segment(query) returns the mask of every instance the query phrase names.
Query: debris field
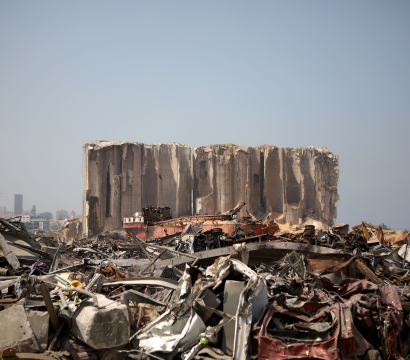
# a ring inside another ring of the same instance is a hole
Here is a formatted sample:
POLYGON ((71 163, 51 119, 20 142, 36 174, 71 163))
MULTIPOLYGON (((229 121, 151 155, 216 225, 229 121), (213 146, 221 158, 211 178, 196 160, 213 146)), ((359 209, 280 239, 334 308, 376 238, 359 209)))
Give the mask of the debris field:
MULTIPOLYGON (((0 221, 0 351, 3 359, 71 359, 75 360, 178 359, 344 359, 408 359, 410 347, 410 240, 406 233, 390 236, 389 232, 365 222, 351 228, 346 224, 336 224, 325 231, 307 223, 300 231, 285 231, 271 222, 265 226, 267 231, 255 231, 262 222, 250 216, 235 220, 236 211, 230 211, 211 228, 206 228, 197 221, 186 222, 172 234, 163 232, 161 237, 142 237, 124 225, 125 230, 107 231, 89 238, 75 239, 65 242, 58 238, 35 237, 26 230, 19 217, 0 221), (226 233, 223 221, 233 221, 241 225, 226 233)), ((150 211, 152 224, 169 221, 170 216, 150 211)))

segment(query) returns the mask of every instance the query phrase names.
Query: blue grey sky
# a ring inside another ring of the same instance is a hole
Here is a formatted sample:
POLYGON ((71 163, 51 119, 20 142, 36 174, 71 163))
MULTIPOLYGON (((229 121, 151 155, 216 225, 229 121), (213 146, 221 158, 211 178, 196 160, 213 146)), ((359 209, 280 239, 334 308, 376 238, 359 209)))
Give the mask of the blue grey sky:
POLYGON ((409 214, 410 44, 410 0, 378 1, 372 0, 350 1, 100 1, 35 1, 1 0, 0 5, 0 148, 1 154, 0 205, 13 210, 14 193, 24 193, 24 208, 29 209, 35 203, 39 212, 64 209, 81 213, 83 182, 83 144, 95 140, 128 140, 150 143, 178 142, 193 146, 224 143, 252 146, 268 144, 284 147, 315 145, 326 147, 340 157, 339 203, 337 221, 354 225, 363 220, 400 229, 410 228, 409 214))

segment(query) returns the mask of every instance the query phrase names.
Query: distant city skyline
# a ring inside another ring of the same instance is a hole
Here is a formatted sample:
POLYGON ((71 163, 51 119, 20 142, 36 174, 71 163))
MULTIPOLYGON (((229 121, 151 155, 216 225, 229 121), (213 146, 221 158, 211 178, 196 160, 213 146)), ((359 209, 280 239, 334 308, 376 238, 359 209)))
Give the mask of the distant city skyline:
POLYGON ((24 194, 12 194, 14 200, 12 204, 3 205, 3 203, 0 203, 0 214, 6 215, 10 214, 15 215, 21 215, 40 216, 43 214, 51 214, 53 219, 56 217, 57 212, 64 211, 67 215, 67 219, 69 219, 73 211, 76 217, 77 216, 81 215, 82 211, 78 212, 73 209, 69 210, 64 209, 63 210, 61 206, 58 210, 42 209, 38 210, 37 205, 32 205, 24 206, 24 198, 25 200, 24 194), (22 211, 15 213, 16 199, 18 203, 17 205, 21 207, 22 211))
POLYGON ((25 225, 28 230, 47 230, 56 231, 64 225, 66 221, 74 218, 79 215, 72 210, 68 211, 63 209, 57 210, 54 212, 47 211, 39 212, 36 205, 32 205, 29 210, 24 209, 24 194, 14 194, 14 206, 13 211, 7 209, 7 206, 0 206, 0 215, 8 218, 16 216, 21 216, 21 220, 25 225))

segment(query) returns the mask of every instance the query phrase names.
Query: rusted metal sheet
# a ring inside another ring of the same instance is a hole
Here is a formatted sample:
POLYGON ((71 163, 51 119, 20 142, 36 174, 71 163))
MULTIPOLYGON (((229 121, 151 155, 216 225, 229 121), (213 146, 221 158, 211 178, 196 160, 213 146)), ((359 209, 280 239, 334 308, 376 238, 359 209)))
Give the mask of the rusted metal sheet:
MULTIPOLYGON (((162 238, 162 237, 182 232, 188 223, 187 221, 183 223, 159 224, 152 226, 144 226, 144 224, 128 224, 124 223, 123 228, 132 232, 132 234, 142 238, 162 238)), ((196 223, 193 225, 200 226, 204 232, 216 228, 221 228, 223 232, 230 234, 237 228, 242 228, 247 232, 252 230, 256 236, 267 234, 272 234, 279 229, 277 225, 267 225, 259 223, 255 224, 237 224, 232 221, 218 222, 216 220, 210 224, 202 224, 196 223)))
POLYGON ((23 290, 20 295, 19 298, 12 298, 0 299, 0 304, 12 304, 16 303, 22 299, 26 294, 26 290, 23 290))
POLYGON ((372 345, 366 341, 362 334, 358 331, 354 323, 350 306, 350 304, 339 304, 340 308, 340 338, 339 342, 340 344, 339 349, 343 360, 356 359, 364 355, 368 349, 373 349, 372 345))
POLYGON ((386 238, 386 242, 390 242, 392 244, 396 246, 402 246, 402 245, 407 243, 406 234, 407 233, 403 233, 403 234, 396 235, 387 239, 386 238))
POLYGON ((167 220, 172 218, 169 207, 154 207, 150 205, 149 207, 143 208, 142 209, 142 214, 144 218, 144 222, 147 224, 151 224, 157 222, 167 220))
POLYGON ((375 284, 369 281, 365 280, 361 280, 349 278, 343 280, 340 285, 340 286, 337 290, 338 295, 344 298, 349 298, 356 294, 360 294, 365 292, 368 293, 374 293, 374 294, 378 291, 379 287, 375 284))
POLYGON ((342 273, 347 276, 353 276, 352 270, 348 266, 354 259, 351 255, 347 254, 315 254, 313 255, 309 255, 305 257, 306 261, 312 269, 313 273, 318 274, 326 272, 327 273, 335 273, 339 275, 342 273))
POLYGON ((380 320, 380 331, 384 358, 390 359, 401 360, 403 359, 402 355, 409 355, 403 352, 404 348, 401 339, 400 334, 403 329, 402 308, 397 289, 397 287, 393 285, 384 285, 379 287, 379 293, 387 304, 385 308, 381 303, 377 302, 376 305, 379 311, 380 320))
POLYGON ((385 284, 386 285, 381 285, 380 288, 383 292, 386 298, 388 305, 395 308, 400 311, 403 311, 397 287, 395 285, 385 284))
POLYGON ((245 202, 240 202, 234 209, 230 210, 225 213, 216 215, 197 215, 173 219, 162 219, 158 216, 153 216, 157 213, 164 212, 164 217, 167 217, 163 209, 170 209, 168 208, 144 208, 142 213, 136 213, 137 216, 126 217, 123 221, 123 228, 135 235, 142 238, 159 238, 182 232, 186 226, 190 224, 202 228, 204 232, 216 228, 221 228, 224 233, 231 234, 236 228, 241 228, 247 233, 253 231, 254 235, 272 234, 279 229, 278 225, 273 222, 267 225, 260 222, 251 221, 247 218, 241 222, 235 221, 237 213, 245 206, 245 202), (149 215, 148 221, 146 218, 146 213, 149 215))
POLYGON ((366 278, 375 283, 376 284, 380 284, 381 282, 381 280, 369 269, 361 258, 357 258, 356 257, 355 262, 361 271, 365 274, 366 278))
POLYGON ((313 271, 313 273, 324 275, 330 274, 334 274, 340 277, 342 274, 354 278, 358 269, 365 275, 367 279, 377 284, 381 283, 380 279, 371 271, 362 258, 355 257, 348 254, 327 254, 325 255, 309 255, 305 257, 305 259, 313 271))
POLYGON ((298 314, 280 307, 274 303, 270 305, 264 317, 254 326, 252 333, 252 338, 254 353, 257 354, 259 359, 301 359, 312 359, 335 360, 340 359, 338 349, 338 343, 340 340, 342 359, 354 359, 356 355, 363 355, 367 349, 371 347, 355 327, 351 318, 350 308, 344 304, 335 304, 331 306, 311 317, 298 314), (337 321, 333 332, 331 332, 322 340, 315 341, 314 337, 320 338, 320 335, 310 334, 305 334, 314 338, 302 341, 303 335, 297 332, 281 330, 274 332, 281 335, 282 340, 271 335, 268 330, 268 326, 273 316, 279 313, 300 323, 311 324, 324 320, 331 312, 337 321), (285 338, 292 335, 296 337, 301 337, 300 341, 285 338))
POLYGON ((367 241, 369 241, 371 237, 371 235, 368 230, 364 222, 361 222, 363 223, 353 227, 353 229, 357 229, 361 231, 362 232, 364 237, 365 237, 367 241))
POLYGON ((385 245, 386 245, 386 242, 384 238, 384 234, 382 229, 381 226, 378 226, 377 231, 377 237, 380 243, 380 244, 385 245))
MULTIPOLYGON (((152 226, 147 226, 143 224, 139 223, 129 224, 131 223, 124 223, 123 227, 134 235, 143 238, 161 238, 165 236, 174 234, 179 233, 183 231, 187 223, 182 223, 184 224, 173 222, 175 223, 159 224, 152 226)), ((204 231, 210 230, 216 227, 222 228, 223 231, 227 233, 233 233, 235 223, 231 222, 232 223, 216 224, 211 224, 201 225, 204 231)))

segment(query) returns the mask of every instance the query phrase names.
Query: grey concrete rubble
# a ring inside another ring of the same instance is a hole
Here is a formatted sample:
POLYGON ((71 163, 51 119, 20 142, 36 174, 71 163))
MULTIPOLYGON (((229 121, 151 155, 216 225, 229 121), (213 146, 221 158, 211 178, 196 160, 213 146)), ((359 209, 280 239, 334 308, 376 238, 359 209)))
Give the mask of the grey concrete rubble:
POLYGON ((86 344, 95 349, 101 349, 112 348, 127 344, 130 336, 130 325, 127 307, 123 304, 119 304, 115 301, 110 300, 102 295, 97 295, 99 301, 97 309, 91 300, 84 300, 81 307, 75 311, 71 319, 73 335, 86 344))
POLYGON ((34 333, 38 341, 43 349, 47 349, 48 342, 49 326, 49 316, 47 312, 42 311, 28 310, 26 312, 27 318, 34 333))
POLYGON ((350 229, 347 224, 336 224, 329 228, 317 227, 311 222, 293 227, 272 221, 265 223, 250 213, 242 224, 230 215, 231 234, 223 231, 217 217, 199 224, 185 219, 179 230, 159 238, 143 238, 120 230, 104 232, 89 238, 75 238, 65 242, 41 237, 33 238, 16 219, 0 221, 0 230, 3 237, 0 256, 0 350, 4 359, 13 357, 27 359, 119 360, 136 359, 232 359, 239 360, 262 359, 287 360, 296 359, 347 360, 357 359, 410 360, 410 240, 407 233, 395 234, 364 222, 350 229), (259 231, 267 224, 271 231, 259 231))
POLYGON ((24 306, 20 305, 16 305, 16 306, 0 311, 0 322, 1 326, 0 339, 0 349, 3 349, 7 347, 13 347, 17 352, 28 353, 37 353, 42 351, 41 345, 40 345, 27 316, 24 306))

